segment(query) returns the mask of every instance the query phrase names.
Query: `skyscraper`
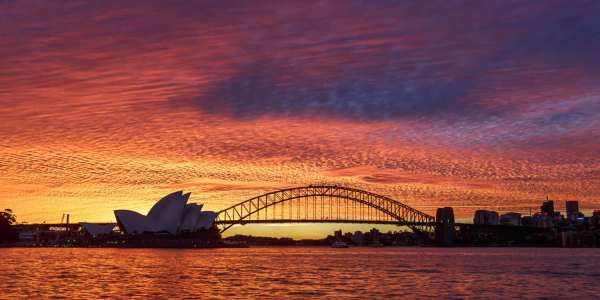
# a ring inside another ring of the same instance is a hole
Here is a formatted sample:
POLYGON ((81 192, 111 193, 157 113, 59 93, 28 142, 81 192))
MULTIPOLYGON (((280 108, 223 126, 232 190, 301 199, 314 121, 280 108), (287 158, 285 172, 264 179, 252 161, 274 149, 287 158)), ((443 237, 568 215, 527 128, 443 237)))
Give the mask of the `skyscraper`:
POLYGON ((548 200, 544 201, 541 207, 541 212, 543 215, 547 215, 550 216, 554 215, 554 204, 553 200, 548 200))
POLYGON ((579 208, 578 201, 574 200, 569 200, 571 201, 566 201, 566 214, 568 219, 572 221, 574 221, 577 219, 579 212, 579 208))

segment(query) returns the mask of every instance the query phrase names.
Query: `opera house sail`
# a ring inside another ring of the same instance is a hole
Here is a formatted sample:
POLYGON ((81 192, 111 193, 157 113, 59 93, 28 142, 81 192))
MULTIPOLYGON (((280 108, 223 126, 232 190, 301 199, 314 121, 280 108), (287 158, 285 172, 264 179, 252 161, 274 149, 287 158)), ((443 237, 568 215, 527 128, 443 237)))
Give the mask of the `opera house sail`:
POLYGON ((192 203, 188 204, 190 193, 183 194, 183 191, 177 191, 166 196, 159 200, 149 211, 146 216, 137 212, 128 210, 114 210, 117 223, 123 232, 127 234, 156 233, 169 233, 174 235, 186 232, 196 232, 202 230, 208 230, 213 226, 217 213, 210 211, 202 211, 203 204, 192 203))

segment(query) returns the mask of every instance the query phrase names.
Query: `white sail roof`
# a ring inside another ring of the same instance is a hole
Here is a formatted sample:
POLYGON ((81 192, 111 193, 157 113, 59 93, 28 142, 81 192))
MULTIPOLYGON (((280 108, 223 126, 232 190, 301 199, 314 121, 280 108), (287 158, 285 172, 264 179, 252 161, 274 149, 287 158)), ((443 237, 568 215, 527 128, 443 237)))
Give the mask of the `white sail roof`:
POLYGON ((200 229, 208 229, 212 226, 217 213, 211 212, 201 212, 202 204, 187 204, 191 193, 183 194, 182 191, 177 191, 162 198, 151 208, 146 216, 130 210, 115 210, 114 212, 119 226, 125 233, 130 234, 149 232, 168 232, 175 235, 181 231, 196 231, 200 229))
POLYGON ((122 230, 129 234, 142 233, 150 230, 146 217, 146 216, 140 214, 134 211, 126 210, 115 210, 114 213, 118 224, 121 229, 122 230))
POLYGON ((180 228, 181 231, 194 231, 196 227, 196 224, 200 214, 201 209, 202 205, 192 204, 187 204, 185 208, 183 219, 180 228))
POLYGON ((196 227, 198 229, 208 229, 212 227, 215 220, 218 214, 218 213, 211 211, 203 211, 205 212, 200 212, 200 213, 196 227))

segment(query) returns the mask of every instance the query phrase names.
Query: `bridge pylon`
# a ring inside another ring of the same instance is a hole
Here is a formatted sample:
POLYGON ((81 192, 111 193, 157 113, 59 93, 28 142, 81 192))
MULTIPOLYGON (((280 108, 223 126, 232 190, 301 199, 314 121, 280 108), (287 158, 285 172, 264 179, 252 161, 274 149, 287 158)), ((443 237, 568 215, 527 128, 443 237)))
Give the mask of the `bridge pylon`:
POLYGON ((455 235, 455 220, 453 211, 452 207, 445 207, 441 208, 438 208, 436 214, 435 239, 437 245, 445 246, 449 246, 453 243, 455 235))

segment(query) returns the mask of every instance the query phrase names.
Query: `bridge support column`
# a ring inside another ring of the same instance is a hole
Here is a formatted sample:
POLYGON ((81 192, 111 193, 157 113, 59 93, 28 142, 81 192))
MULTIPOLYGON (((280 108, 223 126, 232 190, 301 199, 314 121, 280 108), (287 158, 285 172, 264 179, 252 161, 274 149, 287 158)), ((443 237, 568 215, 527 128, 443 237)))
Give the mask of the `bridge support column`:
POLYGON ((436 214, 435 240, 436 244, 442 246, 449 246, 453 244, 455 234, 455 230, 454 226, 455 224, 454 215, 452 207, 446 207, 442 208, 438 208, 436 214))

